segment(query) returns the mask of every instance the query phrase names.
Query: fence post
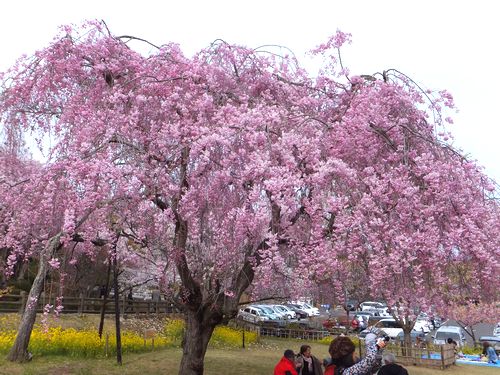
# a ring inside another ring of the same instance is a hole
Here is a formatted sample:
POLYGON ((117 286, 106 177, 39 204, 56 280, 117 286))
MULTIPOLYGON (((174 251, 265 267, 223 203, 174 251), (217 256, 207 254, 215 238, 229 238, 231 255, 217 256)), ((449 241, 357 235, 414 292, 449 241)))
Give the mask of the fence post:
POLYGON ((79 298, 80 298, 80 302, 78 312, 81 316, 82 315, 84 310, 84 297, 83 293, 80 293, 79 298))
POLYGON ((20 292, 21 302, 19 310, 19 313, 22 314, 24 312, 26 304, 27 296, 26 298, 27 294, 25 291, 22 291, 20 292))
POLYGON ((441 345, 441 369, 445 370, 445 366, 444 349, 444 345, 441 345))
POLYGON ((108 357, 109 349, 109 333, 106 333, 105 344, 105 356, 108 357))
POLYGON ((245 330, 243 326, 242 331, 242 348, 245 348, 245 330))

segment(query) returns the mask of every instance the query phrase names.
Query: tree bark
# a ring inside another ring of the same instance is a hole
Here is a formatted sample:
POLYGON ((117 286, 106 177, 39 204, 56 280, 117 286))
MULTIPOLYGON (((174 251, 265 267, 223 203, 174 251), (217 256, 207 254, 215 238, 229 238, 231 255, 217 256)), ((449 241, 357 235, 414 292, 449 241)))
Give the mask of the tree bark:
POLYGON ((179 375, 203 375, 204 371, 204 359, 209 342, 216 325, 220 323, 220 319, 212 319, 214 318, 210 312, 202 309, 201 312, 198 311, 194 312, 189 310, 186 314, 186 327, 183 340, 183 355, 181 361, 179 372, 179 375))
POLYGON ((409 356, 412 356, 412 350, 411 331, 412 329, 405 325, 403 325, 404 338, 403 343, 403 351, 402 349, 403 355, 409 356))
POLYGON ((114 292, 115 312, 115 317, 116 339, 117 363, 122 366, 122 357, 121 336, 120 315, 119 298, 118 275, 117 267, 117 263, 116 244, 115 245, 113 259, 114 292))
POLYGON ((14 344, 9 353, 7 358, 9 361, 22 362, 30 360, 31 356, 27 350, 31 334, 36 317, 36 312, 37 304, 43 288, 43 284, 48 270, 48 262, 60 247, 61 247, 60 240, 62 234, 60 233, 50 239, 41 254, 40 258, 38 271, 30 290, 25 308, 14 344))
POLYGON ((108 264, 107 273, 106 284, 102 303, 100 315, 99 331, 98 331, 100 340, 102 337, 103 328, 104 326, 105 312, 107 300, 109 288, 110 275, 111 267, 111 262, 112 264, 111 258, 108 258, 108 264))

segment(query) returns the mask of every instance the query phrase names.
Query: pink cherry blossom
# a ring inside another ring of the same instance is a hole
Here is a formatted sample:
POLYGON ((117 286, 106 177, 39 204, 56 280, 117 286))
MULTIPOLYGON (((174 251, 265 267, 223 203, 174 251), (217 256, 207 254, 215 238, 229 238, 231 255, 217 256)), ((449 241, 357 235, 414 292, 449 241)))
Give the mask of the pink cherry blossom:
POLYGON ((168 296, 183 309, 187 319, 186 345, 194 349, 183 356, 180 373, 188 373, 196 350, 203 354, 214 326, 236 315, 243 292, 253 297, 299 297, 330 285, 331 298, 342 299, 347 295, 386 300, 394 312, 410 321, 422 310, 444 309, 472 298, 484 304, 499 300, 500 276, 499 210, 495 183, 482 173, 481 168, 446 143, 443 117, 455 105, 448 92, 423 92, 406 76, 393 69, 374 76, 351 76, 338 60, 340 46, 351 37, 340 32, 314 51, 325 56, 326 66, 316 77, 310 77, 291 56, 276 56, 219 41, 190 58, 183 55, 179 46, 169 43, 146 57, 129 48, 125 38, 114 37, 98 22, 89 22, 80 28, 65 28, 63 34, 33 56, 23 58, 3 76, 0 103, 1 123, 5 141, 0 151, 0 247, 9 249, 5 273, 11 275, 16 264, 37 257, 62 271, 82 258, 94 260, 98 252, 115 246, 117 260, 158 281, 168 296), (23 151, 22 133, 31 132, 49 159, 43 164, 30 160, 23 151), (60 246, 47 258, 44 248, 55 238, 60 238, 60 246), (47 134, 57 135, 49 145, 42 141, 47 134), (67 255, 68 265, 58 260, 67 255))

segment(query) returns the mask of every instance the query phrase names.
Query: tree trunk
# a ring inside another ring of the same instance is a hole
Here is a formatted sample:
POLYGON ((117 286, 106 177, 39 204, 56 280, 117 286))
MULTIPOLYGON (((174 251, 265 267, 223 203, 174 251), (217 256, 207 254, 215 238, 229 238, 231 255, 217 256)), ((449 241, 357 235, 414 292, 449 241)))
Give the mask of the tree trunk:
POLYGON ((27 350, 31 334, 36 317, 36 311, 38 300, 39 299, 43 288, 43 284, 48 270, 48 261, 52 258, 55 253, 61 246, 60 242, 61 232, 49 240, 40 257, 38 271, 29 293, 26 305, 14 344, 9 353, 7 359, 11 361, 22 362, 29 360, 31 357, 27 350))
POLYGON ((412 355, 412 349, 411 332, 412 328, 410 328, 403 326, 404 337, 402 345, 403 346, 402 351, 404 356, 405 355, 411 357, 412 355))
POLYGON ((476 347, 477 347, 477 343, 475 337, 475 333, 473 328, 473 324, 468 325, 462 322, 463 321, 456 320, 457 324, 470 336, 473 341, 473 346, 476 347))
POLYGON ((217 320, 211 319, 210 312, 198 312, 188 311, 186 314, 186 327, 183 340, 183 354, 178 375, 203 375, 204 371, 204 359, 209 342, 216 325, 219 324, 217 320))
POLYGON ((120 315, 119 298, 118 275, 117 266, 117 262, 116 245, 115 243, 115 247, 113 257, 113 261, 114 291, 115 313, 116 342, 117 359, 117 363, 122 366, 122 357, 121 336, 120 315))
POLYGON ((104 325, 105 313, 106 306, 109 288, 110 275, 111 267, 111 262, 112 264, 111 258, 108 258, 108 264, 107 273, 106 284, 102 303, 100 315, 99 331, 98 331, 100 340, 102 338, 102 334, 104 325))

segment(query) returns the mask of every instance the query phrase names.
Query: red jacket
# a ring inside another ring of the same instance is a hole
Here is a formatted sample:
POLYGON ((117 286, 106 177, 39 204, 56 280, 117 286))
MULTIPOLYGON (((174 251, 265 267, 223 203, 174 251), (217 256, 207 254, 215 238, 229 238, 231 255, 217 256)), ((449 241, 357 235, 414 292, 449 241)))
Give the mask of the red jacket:
POLYGON ((325 368, 324 375, 335 375, 336 366, 334 364, 330 364, 325 368))
POLYGON ((274 371, 274 375, 298 375, 298 374, 295 367, 295 363, 287 358, 286 357, 282 357, 281 359, 275 367, 274 371))

